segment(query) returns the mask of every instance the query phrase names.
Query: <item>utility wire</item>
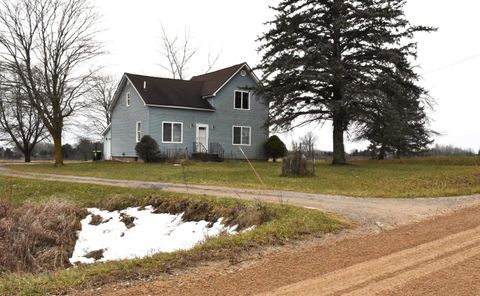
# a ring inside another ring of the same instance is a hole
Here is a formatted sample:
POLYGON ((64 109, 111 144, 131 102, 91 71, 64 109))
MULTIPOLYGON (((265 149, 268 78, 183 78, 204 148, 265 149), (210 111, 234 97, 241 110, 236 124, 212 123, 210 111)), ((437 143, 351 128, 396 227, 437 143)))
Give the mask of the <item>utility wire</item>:
POLYGON ((425 75, 443 70, 452 67, 470 60, 474 59, 478 57, 480 57, 480 54, 476 54, 476 55, 466 58, 450 64, 440 67, 424 73, 421 75, 425 75))

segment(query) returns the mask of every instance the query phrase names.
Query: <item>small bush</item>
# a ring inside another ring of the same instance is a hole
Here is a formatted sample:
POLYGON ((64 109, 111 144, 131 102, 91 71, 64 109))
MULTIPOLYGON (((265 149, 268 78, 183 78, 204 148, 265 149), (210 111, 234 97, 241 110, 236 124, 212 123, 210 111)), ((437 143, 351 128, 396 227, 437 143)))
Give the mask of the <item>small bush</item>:
POLYGON ((275 163, 278 157, 279 158, 283 157, 287 155, 288 151, 285 145, 278 136, 274 135, 267 140, 267 141, 264 145, 265 151, 268 158, 272 158, 275 163))
POLYGON ((308 161, 305 155, 305 151, 303 150, 301 145, 294 145, 294 148, 291 154, 287 157, 283 159, 282 170, 282 176, 296 176, 301 177, 315 175, 308 168, 308 161))
POLYGON ((160 161, 161 157, 158 143, 150 136, 148 135, 144 135, 140 141, 135 147, 136 152, 140 159, 147 163, 158 162, 160 161))

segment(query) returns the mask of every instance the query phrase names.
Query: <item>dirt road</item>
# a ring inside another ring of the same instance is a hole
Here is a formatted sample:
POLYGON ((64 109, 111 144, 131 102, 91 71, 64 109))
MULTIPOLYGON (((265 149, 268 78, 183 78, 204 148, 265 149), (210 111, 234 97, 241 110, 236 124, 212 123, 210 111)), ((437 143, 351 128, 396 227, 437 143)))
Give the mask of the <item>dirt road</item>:
POLYGON ((310 295, 480 295, 480 221, 480 207, 477 206, 418 223, 401 227, 378 234, 288 248, 278 253, 273 253, 245 264, 231 265, 227 263, 204 266, 192 271, 167 278, 156 279, 146 282, 133 282, 129 288, 121 284, 108 286, 89 294, 116 295, 291 295, 299 296, 310 295))
POLYGON ((186 185, 169 183, 126 180, 118 180, 101 178, 18 172, 11 170, 4 166, 0 166, 0 175, 21 178, 52 181, 70 182, 103 185, 130 188, 146 188, 183 193, 202 194, 253 200, 261 200, 269 202, 283 202, 299 206, 318 209, 341 215, 364 226, 368 226, 372 228, 389 229, 401 225, 448 212, 453 209, 480 204, 480 195, 454 197, 426 198, 359 198, 344 196, 317 194, 287 191, 265 190, 199 185, 190 184, 186 185))
POLYGON ((187 186, 175 184, 26 173, 19 173, 0 167, 0 175, 43 180, 85 183, 134 188, 150 188, 169 191, 224 196, 247 199, 256 199, 261 196, 262 200, 274 202, 287 202, 295 205, 320 209, 340 214, 360 224, 363 231, 347 234, 347 239, 341 239, 342 235, 300 243, 296 243, 274 250, 259 250, 243 259, 244 263, 232 265, 229 261, 211 262, 191 270, 170 276, 154 277, 148 280, 118 283, 82 293, 92 295, 296 295, 480 295, 480 195, 471 196, 422 199, 401 199, 359 198, 281 191, 260 190, 194 185, 187 186), (407 225, 405 224, 435 216, 429 220, 407 225), (383 232, 371 234, 372 227, 383 232))

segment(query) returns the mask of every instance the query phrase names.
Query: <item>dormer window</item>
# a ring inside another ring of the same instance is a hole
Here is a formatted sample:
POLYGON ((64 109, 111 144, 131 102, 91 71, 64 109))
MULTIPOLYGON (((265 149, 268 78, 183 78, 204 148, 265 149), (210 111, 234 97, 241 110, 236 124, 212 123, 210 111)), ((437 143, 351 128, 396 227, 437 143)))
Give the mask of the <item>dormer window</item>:
POLYGON ((247 91, 242 91, 236 90, 234 96, 234 109, 245 110, 250 110, 250 99, 249 92, 247 91))
POLYGON ((126 105, 127 107, 130 106, 130 102, 131 98, 130 92, 127 92, 126 95, 126 105))

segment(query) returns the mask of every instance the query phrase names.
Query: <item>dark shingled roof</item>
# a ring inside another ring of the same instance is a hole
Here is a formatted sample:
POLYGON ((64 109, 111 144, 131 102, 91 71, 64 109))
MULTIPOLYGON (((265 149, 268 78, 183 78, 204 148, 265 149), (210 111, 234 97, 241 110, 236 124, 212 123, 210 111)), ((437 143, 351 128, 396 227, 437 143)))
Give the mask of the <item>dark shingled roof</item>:
POLYGON ((236 65, 223 69, 216 71, 193 77, 190 81, 203 82, 202 95, 205 97, 214 95, 215 92, 230 78, 241 68, 246 64, 242 63, 237 65, 236 65))
POLYGON ((208 103, 208 101, 202 98, 203 82, 180 80, 161 78, 125 73, 125 74, 132 83, 143 99, 146 104, 177 107, 195 108, 213 110, 215 109, 208 103), (144 88, 144 83, 146 83, 146 88, 144 88))
POLYGON ((205 98, 213 95, 238 71, 246 64, 244 63, 240 64, 216 71, 193 77, 191 80, 182 80, 162 78, 125 73, 126 77, 130 80, 147 105, 168 106, 173 107, 215 110, 205 98), (146 83, 146 87, 144 89, 144 83, 146 83))

